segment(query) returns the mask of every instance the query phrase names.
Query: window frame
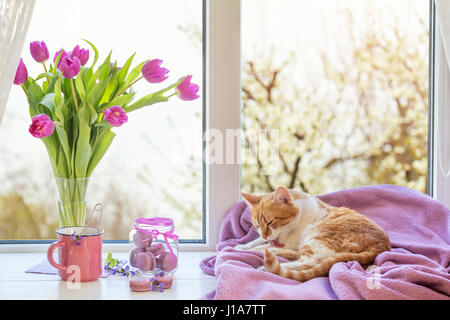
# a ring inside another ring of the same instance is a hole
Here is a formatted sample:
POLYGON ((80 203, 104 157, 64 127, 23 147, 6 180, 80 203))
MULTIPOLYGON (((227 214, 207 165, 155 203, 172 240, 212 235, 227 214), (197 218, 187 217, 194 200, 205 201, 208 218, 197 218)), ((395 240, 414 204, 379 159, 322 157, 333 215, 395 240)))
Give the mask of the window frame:
POLYGON ((435 27, 436 23, 435 18, 436 13, 435 10, 434 0, 429 0, 429 55, 428 92, 429 90, 428 99, 428 157, 427 180, 427 194, 433 198, 436 193, 436 189, 435 164, 436 160, 435 151, 435 135, 436 135, 434 123, 435 119, 435 86, 434 88, 435 83, 434 79, 435 71, 435 34, 436 30, 435 27))
POLYGON ((445 169, 443 165, 443 155, 450 153, 450 146, 447 141, 445 126, 443 124, 450 121, 450 114, 447 107, 450 103, 450 92, 448 89, 450 85, 450 71, 443 46, 436 14, 436 7, 433 0, 430 0, 430 45, 429 84, 429 170, 429 190, 427 190, 429 195, 443 204, 450 209, 450 168, 445 169), (448 172, 443 171, 448 170, 448 172))

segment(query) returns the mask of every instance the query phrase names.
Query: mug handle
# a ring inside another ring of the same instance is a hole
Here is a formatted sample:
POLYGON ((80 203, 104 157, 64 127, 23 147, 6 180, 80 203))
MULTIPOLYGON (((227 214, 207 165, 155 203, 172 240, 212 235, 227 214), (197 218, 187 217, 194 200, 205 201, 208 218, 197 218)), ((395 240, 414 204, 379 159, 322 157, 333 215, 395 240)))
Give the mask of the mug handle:
POLYGON ((67 267, 63 265, 56 263, 53 257, 54 250, 58 247, 64 247, 66 243, 62 242, 56 242, 52 244, 51 244, 48 250, 47 254, 47 258, 50 264, 56 268, 62 271, 66 271, 67 267))

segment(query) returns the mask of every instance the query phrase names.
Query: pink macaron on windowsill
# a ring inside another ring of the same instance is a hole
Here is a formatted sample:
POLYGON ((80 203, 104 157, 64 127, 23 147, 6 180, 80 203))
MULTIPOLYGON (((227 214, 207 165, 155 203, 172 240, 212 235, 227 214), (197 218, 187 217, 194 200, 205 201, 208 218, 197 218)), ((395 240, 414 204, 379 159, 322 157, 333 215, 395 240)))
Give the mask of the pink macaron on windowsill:
POLYGON ((129 262, 131 266, 135 271, 137 276, 152 277, 156 274, 162 272, 166 274, 172 274, 176 271, 178 263, 178 236, 175 235, 174 230, 173 220, 168 218, 137 218, 130 233, 130 251, 129 262))
POLYGON ((136 276, 132 277, 129 281, 129 286, 131 290, 136 292, 157 291, 162 292, 166 289, 170 289, 173 284, 173 277, 162 272, 157 272, 154 277, 150 278, 141 276, 136 276))

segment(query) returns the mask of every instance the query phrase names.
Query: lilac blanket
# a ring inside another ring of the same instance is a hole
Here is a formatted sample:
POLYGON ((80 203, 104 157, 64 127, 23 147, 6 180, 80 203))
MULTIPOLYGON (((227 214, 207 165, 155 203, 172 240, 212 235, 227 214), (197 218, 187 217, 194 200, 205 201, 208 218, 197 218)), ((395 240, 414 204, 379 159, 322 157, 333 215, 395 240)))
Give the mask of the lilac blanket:
POLYGON ((316 278, 303 283, 256 269, 263 264, 263 254, 256 252, 234 250, 235 245, 248 242, 258 236, 250 221, 250 210, 244 201, 235 204, 224 217, 221 228, 217 254, 202 261, 199 265, 205 273, 215 275, 217 280, 216 290, 206 295, 203 299, 428 299, 450 299, 450 247, 449 243, 450 211, 441 204, 424 194, 404 187, 385 185, 364 187, 336 192, 318 197, 333 206, 347 206, 369 217, 386 230, 391 240, 392 250, 378 255, 373 266, 366 271, 355 261, 336 263, 331 269, 328 277, 316 278))

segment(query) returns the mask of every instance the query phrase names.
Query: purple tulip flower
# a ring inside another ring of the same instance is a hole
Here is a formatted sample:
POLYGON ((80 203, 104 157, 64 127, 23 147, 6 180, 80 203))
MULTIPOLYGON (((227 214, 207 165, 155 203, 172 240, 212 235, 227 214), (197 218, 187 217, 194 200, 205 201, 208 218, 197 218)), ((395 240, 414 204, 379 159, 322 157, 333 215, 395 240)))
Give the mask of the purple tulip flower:
POLYGON ((199 98, 199 95, 197 94, 199 90, 199 86, 197 84, 191 83, 192 75, 188 75, 175 89, 177 94, 180 98, 181 99, 186 101, 193 100, 199 98))
POLYGON ((148 61, 143 65, 142 70, 142 74, 147 81, 151 83, 159 83, 163 81, 169 77, 166 75, 169 71, 168 69, 160 67, 163 61, 159 59, 154 59, 149 61, 148 61))
POLYGON ((81 66, 84 66, 87 62, 89 58, 89 50, 81 48, 81 50, 79 46, 80 45, 76 45, 74 49, 70 52, 69 53, 69 54, 72 59, 77 56, 80 61, 81 66))
POLYGON ((46 45, 43 41, 34 41, 30 43, 30 51, 32 56, 34 60, 40 63, 42 63, 49 59, 49 53, 48 49, 46 45))
POLYGON ((32 123, 29 128, 29 131, 31 135, 37 138, 42 138, 47 137, 53 134, 54 130, 54 124, 53 122, 47 114, 41 114, 34 116, 32 119, 32 123))
POLYGON ((109 108, 105 109, 103 115, 107 122, 111 125, 115 127, 119 127, 121 126, 128 121, 128 118, 126 113, 120 106, 116 105, 109 108))
POLYGON ((63 49, 60 50, 56 52, 54 57, 53 62, 55 62, 57 58, 61 51, 62 51, 62 54, 58 63, 57 67, 59 68, 64 57, 66 57, 68 55, 66 51, 63 49))
POLYGON ((26 67, 22 59, 22 57, 19 61, 14 80, 14 84, 19 85, 21 85, 27 81, 28 76, 28 72, 26 67))
POLYGON ((80 71, 81 66, 80 61, 76 56, 72 59, 71 57, 67 55, 62 59, 61 63, 58 68, 60 69, 65 79, 71 79, 78 75, 80 71))

